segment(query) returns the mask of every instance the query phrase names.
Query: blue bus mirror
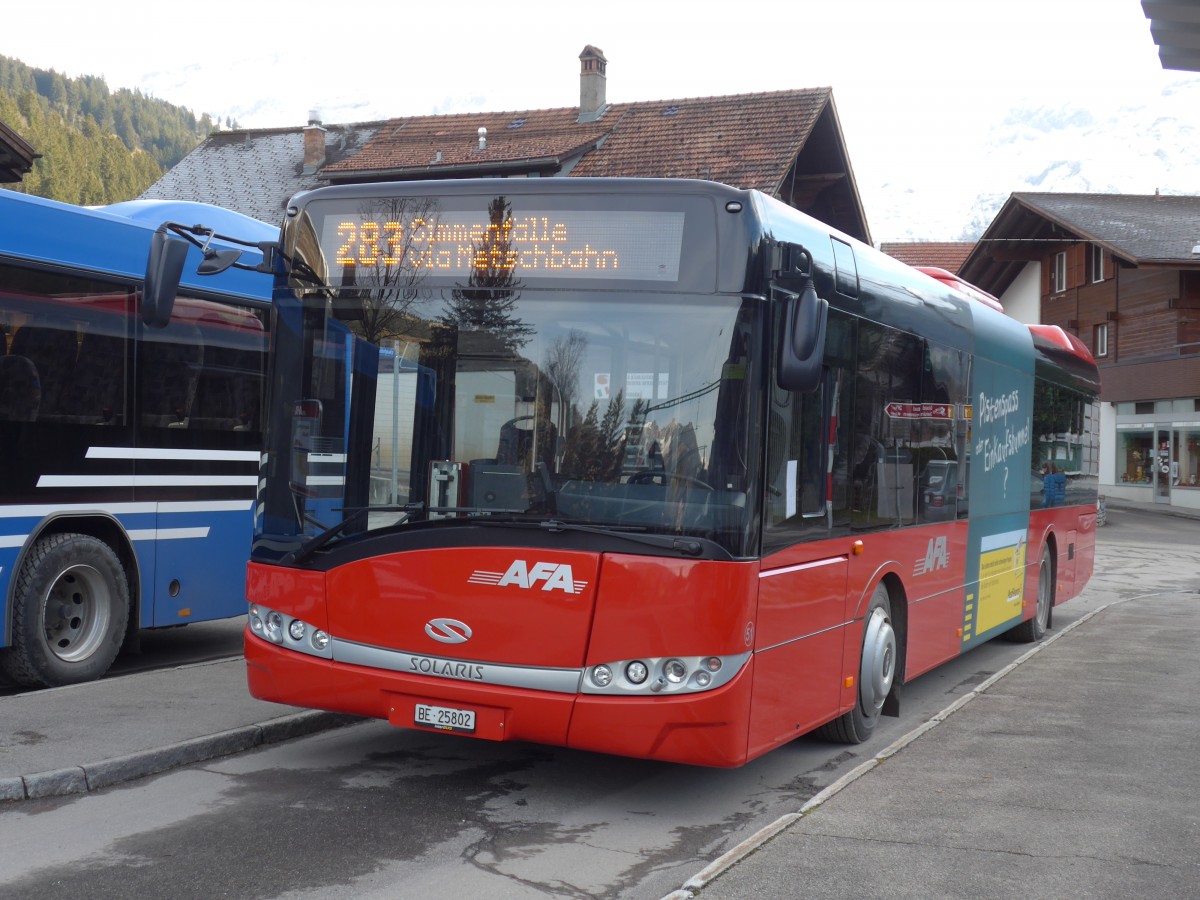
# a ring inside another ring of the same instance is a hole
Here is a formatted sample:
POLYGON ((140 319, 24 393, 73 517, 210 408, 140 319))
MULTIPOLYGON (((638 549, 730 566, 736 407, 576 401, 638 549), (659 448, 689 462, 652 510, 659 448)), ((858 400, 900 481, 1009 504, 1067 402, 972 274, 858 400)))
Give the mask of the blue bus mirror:
POLYGON ((142 296, 142 320, 149 327, 162 328, 169 323, 174 302, 178 289, 188 251, 188 244, 181 240, 171 239, 164 224, 152 235, 142 296))
POLYGON ((215 250, 207 247, 204 252, 204 258, 197 269, 197 273, 202 276, 218 274, 227 270, 243 255, 240 250, 231 249, 223 250, 215 250))

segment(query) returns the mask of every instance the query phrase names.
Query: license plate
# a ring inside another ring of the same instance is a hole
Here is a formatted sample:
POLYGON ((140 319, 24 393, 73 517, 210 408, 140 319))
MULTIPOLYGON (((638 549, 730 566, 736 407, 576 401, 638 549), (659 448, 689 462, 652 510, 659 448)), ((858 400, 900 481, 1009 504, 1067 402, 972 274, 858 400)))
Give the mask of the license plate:
POLYGON ((414 713, 414 722, 417 726, 455 732, 470 733, 475 732, 475 712, 471 710, 457 709, 416 703, 414 713))

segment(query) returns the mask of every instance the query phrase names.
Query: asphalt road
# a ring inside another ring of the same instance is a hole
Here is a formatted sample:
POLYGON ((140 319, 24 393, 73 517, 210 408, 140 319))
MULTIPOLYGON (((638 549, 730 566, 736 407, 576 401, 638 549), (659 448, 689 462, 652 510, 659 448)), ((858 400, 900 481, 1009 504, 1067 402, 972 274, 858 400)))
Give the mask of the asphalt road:
MULTIPOLYGON (((676 889, 705 864, 814 795, 868 756, 932 716, 1024 652, 1027 647, 995 640, 908 685, 901 719, 885 719, 875 739, 861 747, 845 747, 802 738, 738 770, 708 770, 517 744, 497 744, 401 730, 374 721, 222 759, 86 795, 24 803, 0 811, 0 898, 128 897, 347 898, 445 897, 532 898, 658 898, 676 889)), ((1199 521, 1121 510, 1101 532, 1099 566, 1091 589, 1054 612, 1059 628, 1085 614, 1108 597, 1138 595, 1194 577, 1199 521)))

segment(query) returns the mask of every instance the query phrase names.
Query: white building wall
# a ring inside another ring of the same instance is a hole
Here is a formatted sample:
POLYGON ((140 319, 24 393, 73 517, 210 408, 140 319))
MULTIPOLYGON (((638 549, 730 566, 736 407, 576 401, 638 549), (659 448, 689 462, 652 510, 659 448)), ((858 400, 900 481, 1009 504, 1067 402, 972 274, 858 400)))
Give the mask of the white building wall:
POLYGON ((1006 313, 1011 317, 1025 324, 1040 324, 1041 278, 1041 262, 1032 262, 1027 264, 1009 287, 1000 297, 1006 313))
MULTIPOLYGON (((1113 495, 1114 491, 1116 464, 1116 409, 1114 403, 1100 402, 1100 409, 1099 488, 1101 493, 1113 495)), ((1128 489, 1123 493, 1132 494, 1134 489, 1128 489)), ((1131 499, 1127 496, 1122 499, 1131 499)))

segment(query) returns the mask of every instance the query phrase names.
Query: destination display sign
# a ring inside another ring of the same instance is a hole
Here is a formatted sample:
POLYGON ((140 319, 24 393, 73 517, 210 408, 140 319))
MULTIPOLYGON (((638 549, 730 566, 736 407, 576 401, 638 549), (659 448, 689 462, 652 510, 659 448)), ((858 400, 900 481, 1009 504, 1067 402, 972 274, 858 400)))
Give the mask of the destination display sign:
POLYGON ((495 221, 488 211, 445 211, 417 208, 386 214, 329 211, 316 228, 329 287, 388 283, 403 278, 419 281, 435 276, 483 286, 501 286, 549 278, 673 283, 679 279, 685 215, 682 211, 548 210, 524 210, 495 221))

